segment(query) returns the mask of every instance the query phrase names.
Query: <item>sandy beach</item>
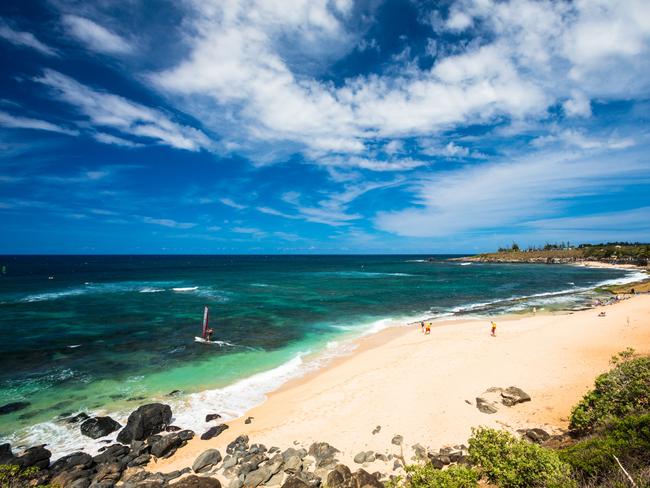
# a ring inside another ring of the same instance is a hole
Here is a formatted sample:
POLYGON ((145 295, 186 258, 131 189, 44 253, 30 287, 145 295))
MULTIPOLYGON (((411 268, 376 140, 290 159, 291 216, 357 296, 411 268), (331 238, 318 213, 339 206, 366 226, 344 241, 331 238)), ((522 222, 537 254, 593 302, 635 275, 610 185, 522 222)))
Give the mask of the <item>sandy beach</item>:
MULTIPOLYGON (((247 434, 251 441, 284 448, 296 445, 307 447, 314 441, 327 441, 341 451, 339 459, 352 466, 353 456, 364 449, 384 453, 398 452, 390 441, 395 434, 403 435, 406 456, 415 442, 432 449, 466 442, 472 427, 482 425, 511 429, 541 427, 551 432, 567 427, 570 409, 593 384, 595 377, 608 369, 610 356, 630 346, 640 353, 650 353, 650 295, 639 295, 615 304, 573 313, 498 318, 497 337, 490 337, 488 319, 457 320, 437 323, 429 335, 422 334, 418 326, 389 329, 360 340, 354 353, 338 359, 316 372, 288 383, 244 416, 228 423, 229 429, 216 438, 206 441, 196 438, 170 458, 148 465, 151 470, 167 472, 189 466, 200 453, 209 448, 224 449, 238 434, 247 434), (507 387, 512 385, 520 387, 532 396, 532 401, 511 407, 503 407, 495 414, 483 414, 475 407, 475 398, 490 387, 507 387), (243 423, 248 416, 253 417, 251 424, 243 423), (371 433, 378 426, 382 426, 379 433, 371 433), (602 311, 606 312, 605 318, 597 315, 602 311)), ((378 461, 366 469, 380 468, 378 461)))

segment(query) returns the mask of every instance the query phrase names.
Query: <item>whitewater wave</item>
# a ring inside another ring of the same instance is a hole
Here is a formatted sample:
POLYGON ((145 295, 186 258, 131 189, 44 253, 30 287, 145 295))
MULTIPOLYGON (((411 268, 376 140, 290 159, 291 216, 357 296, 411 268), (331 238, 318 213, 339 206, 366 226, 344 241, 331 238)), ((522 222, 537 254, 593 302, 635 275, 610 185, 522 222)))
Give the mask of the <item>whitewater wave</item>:
POLYGON ((18 299, 19 302, 28 303, 55 300, 90 294, 97 294, 116 293, 139 292, 146 293, 151 292, 164 291, 164 286, 171 286, 179 282, 139 282, 127 281, 125 282, 97 283, 89 282, 85 282, 83 286, 48 292, 31 294, 18 299))
POLYGON ((189 292, 198 290, 198 286, 193 286, 189 287, 176 287, 172 288, 172 291, 177 292, 189 292))
POLYGON ((361 278, 365 278, 369 277, 371 278, 385 276, 393 276, 404 277, 417 276, 412 274, 407 273, 395 272, 375 272, 353 271, 333 271, 331 272, 319 272, 316 274, 323 275, 340 276, 344 277, 361 278))

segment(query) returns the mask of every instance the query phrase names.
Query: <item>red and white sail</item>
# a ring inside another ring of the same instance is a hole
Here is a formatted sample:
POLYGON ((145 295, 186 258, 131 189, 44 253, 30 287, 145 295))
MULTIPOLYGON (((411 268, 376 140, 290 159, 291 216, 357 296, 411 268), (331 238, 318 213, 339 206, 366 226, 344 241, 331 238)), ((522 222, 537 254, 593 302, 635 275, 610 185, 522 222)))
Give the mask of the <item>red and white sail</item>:
POLYGON ((209 313, 208 308, 206 305, 204 309, 203 324, 203 331, 202 333, 203 339, 207 339, 207 334, 209 318, 209 313))

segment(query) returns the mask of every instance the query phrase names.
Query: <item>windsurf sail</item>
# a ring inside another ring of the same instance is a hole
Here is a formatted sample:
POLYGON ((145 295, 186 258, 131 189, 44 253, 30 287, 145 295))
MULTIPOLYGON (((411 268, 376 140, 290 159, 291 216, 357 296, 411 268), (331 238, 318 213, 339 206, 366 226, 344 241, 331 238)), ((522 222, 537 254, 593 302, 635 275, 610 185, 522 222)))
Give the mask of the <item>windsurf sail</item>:
POLYGON ((203 339, 207 339, 207 334, 209 318, 209 311, 207 306, 206 305, 204 309, 203 324, 203 330, 202 335, 203 339))

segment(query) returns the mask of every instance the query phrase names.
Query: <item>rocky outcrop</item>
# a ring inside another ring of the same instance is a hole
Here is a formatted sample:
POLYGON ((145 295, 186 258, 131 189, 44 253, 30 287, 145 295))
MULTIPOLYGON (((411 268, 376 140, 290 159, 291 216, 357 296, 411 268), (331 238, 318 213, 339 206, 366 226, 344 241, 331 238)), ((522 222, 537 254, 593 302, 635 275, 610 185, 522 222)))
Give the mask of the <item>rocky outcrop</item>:
POLYGON ((340 452, 337 449, 325 442, 318 442, 311 445, 307 453, 315 458, 315 468, 332 469, 337 465, 337 459, 335 459, 335 455, 340 452))
POLYGON ((126 425, 120 432, 117 437, 117 441, 123 443, 127 444, 134 440, 143 440, 154 434, 161 432, 171 422, 172 412, 170 406, 158 403, 152 403, 140 407, 130 414, 126 425))
POLYGON ((47 468, 50 463, 51 452, 43 446, 35 446, 27 449, 15 459, 16 464, 24 468, 35 467, 40 469, 47 468))
POLYGON ((93 439, 104 437, 120 429, 123 426, 110 417, 106 416, 104 417, 97 417, 86 420, 81 424, 80 429, 82 434, 93 439))

